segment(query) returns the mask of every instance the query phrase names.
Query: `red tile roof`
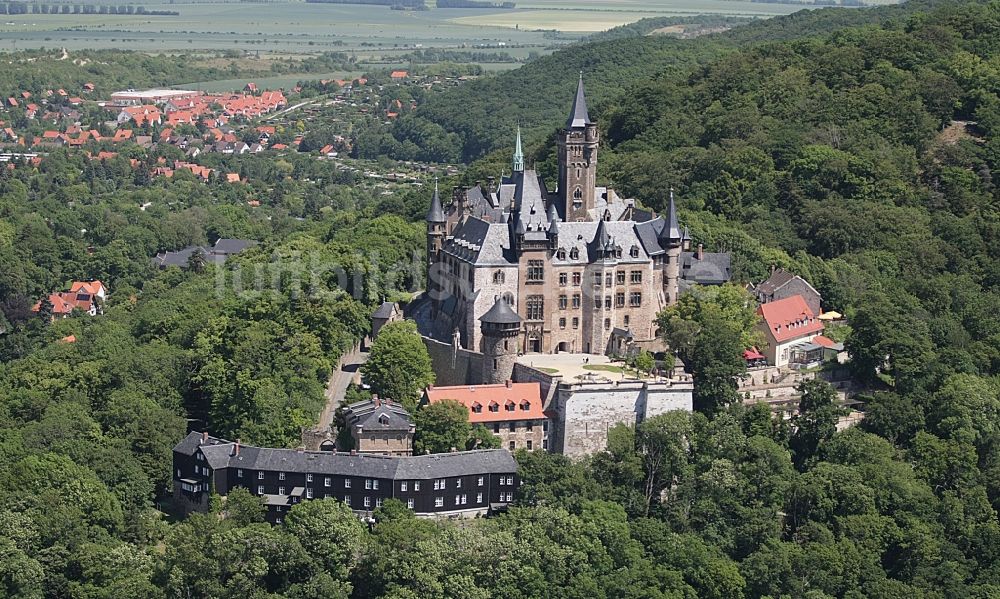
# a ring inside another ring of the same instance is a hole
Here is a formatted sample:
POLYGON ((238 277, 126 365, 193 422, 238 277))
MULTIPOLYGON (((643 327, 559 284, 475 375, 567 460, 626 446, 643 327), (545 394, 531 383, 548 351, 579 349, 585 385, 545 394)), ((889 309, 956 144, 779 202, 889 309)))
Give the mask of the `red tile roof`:
POLYGON ((822 335, 818 335, 812 339, 812 342, 817 344, 826 348, 833 348, 838 345, 834 340, 822 335))
POLYGON ((97 295, 105 289, 102 282, 98 279, 93 281, 76 281, 72 282, 70 291, 74 293, 82 291, 82 292, 93 295, 97 295))
POLYGON ((474 424, 481 423, 545 418, 542 407, 540 384, 536 382, 467 386, 429 387, 425 390, 425 397, 430 404, 448 399, 457 401, 468 407, 470 422, 474 424))
POLYGON ((771 334, 778 343, 820 332, 824 329, 823 323, 817 319, 801 296, 797 295, 788 298, 763 304, 758 309, 758 314, 762 316, 771 334))

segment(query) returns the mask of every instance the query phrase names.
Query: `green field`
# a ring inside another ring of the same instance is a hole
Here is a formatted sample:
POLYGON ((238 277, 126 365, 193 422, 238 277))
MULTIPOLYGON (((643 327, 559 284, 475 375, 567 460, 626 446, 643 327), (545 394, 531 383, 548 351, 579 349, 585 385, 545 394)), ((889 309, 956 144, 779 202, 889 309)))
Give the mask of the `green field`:
POLYGON ((514 10, 436 9, 425 11, 395 11, 379 6, 312 4, 297 2, 265 4, 238 3, 144 4, 150 10, 178 10, 179 16, 117 15, 4 15, 0 21, 0 50, 46 47, 74 49, 97 48, 124 48, 143 51, 245 50, 272 53, 310 53, 328 50, 349 50, 361 58, 380 57, 397 49, 420 47, 516 47, 521 53, 573 41, 586 32, 598 31, 649 16, 709 14, 768 16, 792 13, 805 7, 797 4, 768 4, 726 0, 581 0, 570 7, 562 0, 527 0, 514 10), (563 31, 566 35, 553 35, 540 29, 563 31))

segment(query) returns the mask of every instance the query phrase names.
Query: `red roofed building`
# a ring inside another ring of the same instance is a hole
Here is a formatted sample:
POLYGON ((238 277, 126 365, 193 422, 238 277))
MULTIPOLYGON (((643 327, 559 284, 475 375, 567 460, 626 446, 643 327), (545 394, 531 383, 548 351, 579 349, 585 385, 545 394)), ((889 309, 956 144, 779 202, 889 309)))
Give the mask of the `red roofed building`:
POLYGON ((501 438, 501 447, 511 450, 520 449, 534 450, 547 448, 549 421, 543 411, 543 403, 539 382, 515 383, 509 381, 503 384, 438 387, 430 386, 424 391, 423 403, 428 404, 449 400, 456 400, 469 410, 469 421, 473 426, 480 424, 501 438))
POLYGON ((142 105, 138 106, 127 106, 122 109, 117 118, 117 122, 121 124, 133 119, 137 125, 142 125, 147 123, 154 124, 159 124, 162 120, 162 115, 157 107, 150 105, 142 105))
MULTIPOLYGON (((73 282, 70 292, 58 292, 49 295, 48 300, 52 307, 51 312, 52 319, 65 318, 71 315, 74 310, 78 309, 91 316, 96 315, 99 311, 99 304, 106 298, 106 291, 101 281, 93 281, 89 282, 73 282)), ((41 311, 41 300, 32 307, 33 312, 37 313, 41 311)))
POLYGON ((390 77, 394 80, 402 80, 408 78, 408 72, 404 70, 396 70, 392 71, 390 77))
POLYGON ((789 362, 794 346, 810 342, 823 331, 824 325, 811 310, 801 295, 794 296, 763 304, 758 309, 758 314, 763 318, 758 327, 764 334, 769 345, 764 352, 770 363, 776 366, 786 366, 789 362))

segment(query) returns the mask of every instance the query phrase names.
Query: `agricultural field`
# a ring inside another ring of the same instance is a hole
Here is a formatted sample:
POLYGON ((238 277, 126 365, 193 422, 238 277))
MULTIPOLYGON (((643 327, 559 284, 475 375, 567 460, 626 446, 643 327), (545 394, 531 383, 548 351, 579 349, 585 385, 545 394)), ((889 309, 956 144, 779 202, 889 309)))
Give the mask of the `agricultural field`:
POLYGON ((438 9, 423 11, 395 11, 383 6, 281 2, 264 4, 232 3, 141 3, 149 10, 179 11, 177 16, 74 14, 0 15, 0 51, 43 47, 75 49, 124 48, 142 51, 195 51, 242 50, 254 52, 306 54, 331 50, 351 51, 360 59, 380 58, 405 49, 471 47, 514 48, 525 54, 530 51, 548 52, 583 35, 651 16, 710 14, 767 17, 790 13, 807 7, 801 4, 762 3, 730 0, 524 0, 514 10, 438 9))
POLYGON ((46 47, 64 47, 70 50, 90 48, 126 48, 143 51, 241 50, 265 53, 309 53, 334 50, 356 52, 360 57, 380 55, 388 50, 419 47, 526 46, 540 48, 575 40, 576 35, 554 40, 551 34, 504 27, 486 27, 458 22, 459 18, 468 14, 468 10, 393 11, 386 7, 289 2, 268 4, 222 3, 172 4, 144 4, 148 10, 171 10, 180 12, 178 16, 41 14, 3 15, 0 21, 0 50, 46 47))

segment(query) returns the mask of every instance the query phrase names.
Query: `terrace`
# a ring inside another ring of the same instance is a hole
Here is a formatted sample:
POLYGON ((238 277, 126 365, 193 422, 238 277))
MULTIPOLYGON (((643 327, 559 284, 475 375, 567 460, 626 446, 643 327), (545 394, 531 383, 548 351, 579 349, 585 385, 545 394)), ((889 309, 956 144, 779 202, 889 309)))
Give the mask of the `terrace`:
POLYGON ((558 353, 556 354, 527 354, 517 357, 517 363, 543 372, 552 377, 561 377, 565 383, 575 384, 646 381, 666 381, 666 376, 639 374, 619 361, 612 361, 608 356, 577 353, 558 353))

